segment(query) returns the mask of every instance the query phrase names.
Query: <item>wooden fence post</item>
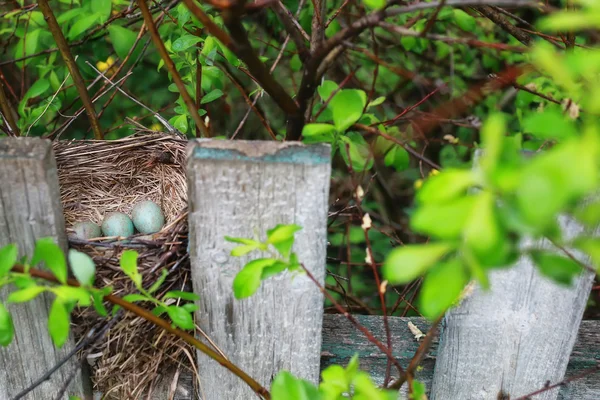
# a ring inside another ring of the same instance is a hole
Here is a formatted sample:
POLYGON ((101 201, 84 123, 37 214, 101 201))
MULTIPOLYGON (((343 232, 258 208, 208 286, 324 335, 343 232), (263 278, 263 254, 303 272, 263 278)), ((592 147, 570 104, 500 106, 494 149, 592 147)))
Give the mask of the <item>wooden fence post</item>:
MULTIPOLYGON (((225 355, 263 385, 269 387, 275 374, 283 368, 316 383, 319 377, 323 299, 316 285, 303 275, 292 279, 287 273, 267 280, 256 294, 248 299, 236 300, 233 295, 232 284, 234 277, 244 264, 256 256, 238 258, 228 255, 234 245, 225 241, 223 236, 264 238, 266 230, 278 224, 298 224, 304 228, 296 234, 294 249, 300 260, 322 284, 325 276, 326 244, 326 227, 330 171, 330 148, 324 145, 308 146, 292 142, 197 140, 190 143, 187 166, 189 199, 190 251, 194 289, 200 297, 197 323, 225 355)), ((200 397, 205 400, 247 400, 255 397, 242 381, 205 356, 199 353, 200 397)))
MULTIPOLYGON (((430 398, 434 400, 494 400, 520 397, 543 388, 547 382, 556 383, 563 379, 572 352, 595 274, 586 270, 574 280, 572 287, 560 286, 540 273, 529 257, 521 257, 512 268, 492 271, 490 275, 491 291, 485 292, 477 285, 473 292, 465 298, 459 306, 449 311, 443 321, 430 398)), ((584 229, 575 220, 560 216, 559 221, 564 236, 568 239, 583 233, 584 229)), ((526 240, 524 246, 555 250, 560 255, 562 253, 546 240, 526 240)), ((561 387, 536 395, 534 400, 556 400, 561 387)), ((573 252, 575 257, 589 265, 589 259, 579 252, 573 252)))
MULTIPOLYGON (((35 138, 8 138, 0 140, 0 247, 12 243, 18 244, 20 255, 32 255, 36 240, 43 237, 54 237, 65 251, 66 243, 64 220, 60 198, 56 165, 50 141, 35 138)), ((15 338, 8 348, 0 348, 0 400, 9 400, 40 378, 60 361, 73 347, 73 341, 69 339, 62 349, 56 349, 49 336, 47 325, 50 298, 42 295, 30 302, 22 304, 9 304, 8 308, 12 315, 15 327, 15 338)), ((73 370, 80 367, 75 356, 42 384, 23 399, 55 399, 73 370)), ((67 399, 69 395, 90 396, 89 387, 84 387, 80 369, 62 398, 67 399)), ((5 287, 0 292, 0 301, 6 299, 7 291, 5 287)))

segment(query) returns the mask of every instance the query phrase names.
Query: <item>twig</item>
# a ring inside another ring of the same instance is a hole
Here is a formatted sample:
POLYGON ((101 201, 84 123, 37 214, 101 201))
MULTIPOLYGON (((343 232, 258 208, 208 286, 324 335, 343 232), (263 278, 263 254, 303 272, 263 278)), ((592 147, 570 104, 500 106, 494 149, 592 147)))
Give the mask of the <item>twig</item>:
MULTIPOLYGON (((176 129, 165 119, 156 112, 147 106, 142 103, 132 96, 127 93, 115 84, 114 86, 116 90, 141 107, 148 111, 152 113, 155 118, 171 133, 175 133, 176 129)), ((86 61, 86 64, 96 72, 100 76, 109 83, 113 84, 110 79, 105 76, 105 74, 101 72, 93 66, 90 62, 86 61)))
POLYGON ((103 139, 103 134, 97 117, 95 113, 94 107, 82 77, 73 57, 70 51, 69 46, 55 17, 49 5, 47 0, 38 0, 38 4, 52 34, 63 59, 69 71, 73 78, 73 81, 77 89, 82 102, 88 115, 95 139, 99 140, 103 139))
POLYGON ((301 266, 309 278, 313 281, 328 300, 331 301, 335 308, 351 322, 356 328, 362 332, 369 341, 377 346, 392 362, 398 370, 400 375, 404 375, 404 371, 403 369, 391 352, 386 346, 374 337, 370 331, 358 322, 354 316, 346 311, 327 291, 316 279, 312 273, 307 269, 305 265, 301 264, 301 266))
POLYGON ((393 389, 399 389, 403 385, 406 380, 412 380, 412 377, 417 368, 427 353, 437 333, 438 328, 440 323, 443 318, 443 315, 437 318, 433 323, 424 339, 422 341, 407 367, 405 375, 395 382, 388 388, 393 389))
POLYGON ((196 109, 194 102, 187 90, 187 89, 166 49, 165 45, 161 39, 147 4, 145 0, 138 0, 138 5, 144 18, 145 24, 149 31, 161 57, 173 79, 187 107, 190 116, 205 137, 210 137, 210 133, 205 125, 196 109))
POLYGON ((19 130, 13 115, 13 110, 6 95, 3 86, 0 82, 0 109, 5 120, 6 120, 6 124, 9 131, 15 136, 19 136, 20 134, 19 130))
POLYGON ((306 45, 306 41, 310 41, 310 37, 308 35, 300 25, 296 19, 280 0, 273 3, 272 8, 279 18, 284 26, 288 34, 295 43, 298 50, 300 59, 303 61, 309 56, 309 50, 306 45))
POLYGON ((421 161, 438 170, 441 170, 441 166, 430 160, 422 155, 410 146, 398 139, 383 132, 376 128, 361 124, 355 124, 354 127, 372 134, 381 136, 388 140, 393 142, 399 145, 405 149, 409 153, 414 157, 421 161))
POLYGON ((565 379, 555 384, 547 386, 543 388, 528 394, 524 396, 519 397, 513 400, 532 400, 533 396, 540 394, 558 387, 567 385, 569 383, 574 381, 599 372, 600 370, 600 364, 588 369, 579 374, 565 379))
POLYGON ((522 43, 527 46, 531 46, 532 38, 528 34, 519 28, 514 25, 503 15, 493 8, 489 6, 483 6, 479 7, 476 7, 476 10, 493 22, 498 26, 521 42, 522 43))
MULTIPOLYGON (((137 305, 124 300, 116 295, 105 295, 104 300, 109 302, 146 320, 183 340, 197 349, 233 373, 241 379, 258 395, 267 400, 271 399, 270 393, 259 383, 252 378, 237 366, 208 346, 190 334, 186 332, 174 327, 167 321, 154 315, 149 311, 137 305)), ((60 283, 51 272, 31 268, 28 273, 33 277, 38 278, 55 283, 60 283)), ((12 272, 22 273, 26 272, 23 265, 18 264, 12 267, 12 272)), ((67 285, 78 287, 80 286, 79 282, 71 278, 67 280, 67 285)))

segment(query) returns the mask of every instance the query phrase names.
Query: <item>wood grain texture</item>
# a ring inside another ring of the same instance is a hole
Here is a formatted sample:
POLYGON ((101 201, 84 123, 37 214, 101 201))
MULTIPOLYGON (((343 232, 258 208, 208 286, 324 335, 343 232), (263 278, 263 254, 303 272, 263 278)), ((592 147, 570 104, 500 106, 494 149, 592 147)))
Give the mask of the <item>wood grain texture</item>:
MULTIPOLYGON (((441 342, 435 370, 431 396, 431 400, 481 400, 496 399, 501 392, 514 398, 532 392, 540 387, 540 382, 555 382, 563 379, 595 275, 586 271, 576 278, 572 287, 560 286, 540 274, 529 257, 521 257, 513 268, 493 271, 490 276, 491 291, 485 292, 479 287, 457 307, 448 312, 442 324, 441 342)), ((584 231, 582 227, 567 218, 560 218, 559 222, 566 238, 572 238, 584 231)), ((547 249, 557 253, 561 253, 548 241, 528 242, 523 246, 547 249)), ((536 400, 556 400, 559 391, 549 391, 536 396, 536 400)), ((575 255, 586 263, 590 262, 580 254, 575 255)))
MULTIPOLYGON (((330 149, 326 145, 309 146, 293 143, 205 140, 190 142, 188 157, 188 175, 190 242, 190 252, 194 290, 200 297, 197 322, 228 358, 268 388, 274 375, 283 368, 313 382, 318 382, 323 306, 323 298, 316 285, 305 276, 280 275, 264 282, 258 292, 249 299, 237 300, 232 295, 232 282, 237 272, 256 255, 238 258, 228 255, 235 245, 224 240, 224 236, 265 238, 265 232, 277 224, 298 224, 304 228, 296 234, 294 250, 305 265, 320 282, 324 281, 326 249, 326 227, 330 171, 330 149)), ((205 400, 238 399, 243 400, 255 397, 241 380, 225 371, 221 366, 199 353, 200 397, 205 400)))
MULTIPOLYGON (((62 248, 66 249, 64 221, 60 199, 56 165, 49 141, 33 138, 7 138, 0 141, 0 247, 14 242, 19 246, 21 256, 26 255, 31 256, 37 239, 44 237, 54 237, 62 248)), ((73 341, 69 339, 62 349, 56 349, 49 336, 47 326, 48 312, 52 298, 43 295, 28 303, 8 305, 14 321, 16 337, 9 347, 0 349, 0 400, 8 400, 39 378, 65 356, 73 347, 73 341)), ((48 380, 28 395, 24 399, 54 399, 73 369, 79 369, 79 363, 75 358, 65 365, 48 380)), ((85 393, 91 394, 87 387, 84 389, 82 374, 78 373, 66 393, 83 397, 85 393)), ((7 297, 7 287, 0 292, 0 302, 7 297)))
MULTIPOLYGON (((375 382, 380 385, 384 380, 386 365, 386 356, 374 345, 343 316, 325 314, 323 321, 321 363, 321 370, 334 364, 346 365, 355 353, 359 354, 360 369, 372 375, 375 382)), ((581 324, 575 345, 568 363, 566 378, 573 377, 599 364, 600 357, 600 321, 584 320, 581 324)), ((390 317, 389 322, 394 346, 392 351, 402 366, 407 366, 419 344, 408 327, 410 321, 426 334, 431 324, 423 318, 408 318, 390 317)), ((600 398, 600 372, 574 381, 555 390, 559 400, 596 400, 600 398)), ((417 379, 425 383, 429 393, 433 376, 439 343, 436 339, 416 375, 417 379)), ((357 320, 371 331, 380 341, 385 339, 383 320, 380 316, 366 316, 356 315, 357 320)), ((192 375, 187 370, 180 375, 177 400, 195 400, 199 398, 193 394, 192 375)), ((163 400, 164 397, 154 396, 153 400, 163 400)), ((538 383, 538 388, 543 388, 545 381, 538 383)), ((495 368, 491 365, 486 368, 495 368)), ((536 396, 531 400, 537 400, 536 396)), ((522 395, 527 393, 515 394, 522 395)))

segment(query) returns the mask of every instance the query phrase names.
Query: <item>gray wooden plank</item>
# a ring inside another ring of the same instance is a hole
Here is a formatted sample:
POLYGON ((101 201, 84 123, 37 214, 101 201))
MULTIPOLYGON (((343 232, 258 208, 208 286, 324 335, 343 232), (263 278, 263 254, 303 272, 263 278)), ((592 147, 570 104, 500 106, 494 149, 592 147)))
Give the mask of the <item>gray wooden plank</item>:
MULTIPOLYGON (((19 247, 21 255, 31 255, 37 239, 44 237, 54 237, 64 250, 66 248, 64 221, 60 199, 56 166, 50 142, 36 138, 7 138, 0 141, 0 247, 15 242, 19 247)), ((48 312, 51 298, 47 296, 40 296, 33 301, 23 304, 9 304, 8 308, 13 316, 16 334, 15 339, 8 348, 0 348, 0 400, 8 400, 27 387, 50 369, 73 348, 73 341, 69 340, 62 349, 56 349, 49 336, 47 328, 48 312)), ((25 399, 54 399, 73 369, 79 369, 79 364, 76 359, 72 359, 49 379, 28 395, 25 399)), ((83 397, 85 393, 92 394, 84 387, 81 372, 76 377, 66 393, 83 397)), ((8 288, 3 288, 0 294, 0 302, 6 298, 8 288)))
MULTIPOLYGON (((360 368, 370 374, 378 385, 384 382, 387 357, 343 316, 325 314, 323 321, 321 364, 321 370, 333 364, 346 365, 355 353, 359 354, 360 368)), ((574 377, 591 368, 598 366, 600 359, 600 321, 584 319, 581 323, 576 342, 568 363, 566 378, 574 377)), ((393 344, 393 353, 403 367, 407 365, 420 344, 407 327, 410 321, 426 334, 431 324, 423 318, 409 318, 389 317, 393 344)), ((596 400, 600 398, 600 372, 574 381, 557 389, 559 393, 558 400, 596 400)), ((425 383, 429 392, 433 376, 439 342, 436 338, 415 377, 425 383)), ((385 343, 385 333, 382 316, 355 316, 355 318, 372 332, 374 336, 385 343)), ((181 393, 187 393, 186 397, 180 396, 179 400, 194 400, 199 397, 192 396, 192 374, 186 370, 180 377, 181 393)), ((543 380, 538 383, 538 389, 546 384, 543 380)), ((490 364, 486 368, 493 369, 496 367, 490 364)), ((528 393, 515 393, 516 397, 528 393)), ((152 397, 156 400, 164 400, 159 397, 152 397)), ((223 374, 228 373, 222 368, 223 374)))
MULTIPOLYGON (((267 280, 253 297, 239 301, 232 296, 232 283, 237 271, 255 255, 238 258, 228 256, 234 245, 225 241, 224 236, 264 238, 265 232, 277 224, 296 223, 304 228, 296 234, 294 250, 305 265, 322 285, 324 280, 326 248, 326 227, 330 170, 330 149, 326 145, 307 146, 297 143, 207 140, 198 140, 190 144, 188 156, 188 174, 190 242, 190 253, 194 290, 200 297, 197 322, 228 358, 268 388, 275 373, 283 368, 311 381, 318 382, 323 306, 323 297, 315 284, 303 275, 292 278, 287 273, 267 280)), ((225 372, 219 365, 199 353, 198 358, 199 382, 201 397, 210 400, 253 398, 253 393, 239 378, 225 372)))

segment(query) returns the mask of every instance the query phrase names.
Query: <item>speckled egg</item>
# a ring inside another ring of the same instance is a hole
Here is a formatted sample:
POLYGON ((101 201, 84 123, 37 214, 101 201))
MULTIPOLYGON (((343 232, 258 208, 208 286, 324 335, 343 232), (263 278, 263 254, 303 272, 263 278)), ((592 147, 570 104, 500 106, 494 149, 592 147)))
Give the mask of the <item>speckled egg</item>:
POLYGON ((105 236, 117 236, 126 237, 131 236, 134 232, 134 228, 133 224, 131 220, 126 214, 118 212, 113 212, 106 215, 102 224, 102 231, 105 236))
POLYGON ((100 227, 96 224, 90 221, 84 221, 76 223, 73 227, 75 234, 75 238, 85 240, 99 237, 103 236, 100 227))
POLYGON ((140 233, 147 234, 157 233, 163 226, 165 222, 165 219, 160 207, 155 203, 151 201, 143 201, 136 204, 132 211, 132 219, 135 227, 140 233))

